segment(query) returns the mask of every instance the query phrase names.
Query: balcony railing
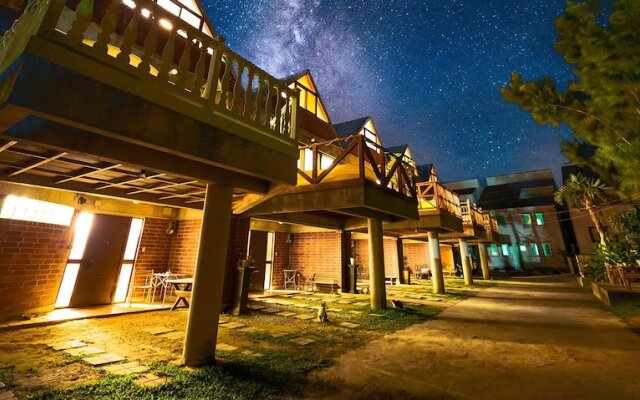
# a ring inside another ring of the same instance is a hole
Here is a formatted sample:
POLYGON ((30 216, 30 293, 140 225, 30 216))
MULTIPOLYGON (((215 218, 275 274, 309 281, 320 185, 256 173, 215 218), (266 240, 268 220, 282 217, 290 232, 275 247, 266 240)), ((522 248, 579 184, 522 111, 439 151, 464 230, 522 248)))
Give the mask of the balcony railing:
POLYGON ((406 197, 416 199, 416 177, 411 164, 361 135, 355 135, 344 138, 335 139, 330 141, 300 146, 300 150, 305 153, 311 153, 311 160, 304 163, 310 167, 306 170, 298 168, 298 174, 303 183, 311 184, 356 179, 373 181, 382 187, 401 194, 406 197), (323 162, 322 157, 329 157, 330 162, 323 162))
MULTIPOLYGON (((65 2, 61 0, 30 0, 23 14, 2 39, 0 50, 0 66, 4 69, 22 53, 32 36, 37 35, 43 39, 53 41, 137 78, 142 86, 150 89, 152 99, 164 101, 170 106, 173 101, 186 101, 190 105, 226 120, 230 120, 268 135, 283 135, 295 139, 297 94, 285 84, 226 47, 222 38, 211 36, 150 0, 86 0, 65 2), (168 92, 176 97, 163 99, 160 93, 153 93, 155 88, 162 89, 162 95, 168 92)), ((83 74, 90 75, 92 71, 83 70, 83 74)))
POLYGON ((498 233, 499 231, 498 223, 497 223, 496 219, 489 214, 487 213, 482 213, 483 217, 485 229, 488 232, 494 233, 498 233))
POLYGON ((417 184, 418 204, 419 211, 433 211, 438 212, 442 210, 446 211, 454 216, 461 217, 462 213, 459 198, 457 194, 449 190, 437 182, 420 182, 417 184))
POLYGON ((478 209, 476 205, 467 200, 467 201, 461 203, 462 220, 464 224, 471 224, 479 226, 484 226, 484 218, 482 212, 478 209))

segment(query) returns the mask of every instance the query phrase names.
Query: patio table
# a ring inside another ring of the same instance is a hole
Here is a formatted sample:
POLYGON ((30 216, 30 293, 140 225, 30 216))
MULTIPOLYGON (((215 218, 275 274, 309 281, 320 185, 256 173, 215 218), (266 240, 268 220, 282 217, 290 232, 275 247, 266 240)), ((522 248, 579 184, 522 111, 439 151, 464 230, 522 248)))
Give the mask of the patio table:
POLYGON ((181 303, 188 308, 189 306, 188 297, 190 298, 193 282, 193 278, 182 278, 178 279, 171 279, 167 280, 167 283, 173 286, 177 298, 170 310, 174 310, 179 307, 181 303))

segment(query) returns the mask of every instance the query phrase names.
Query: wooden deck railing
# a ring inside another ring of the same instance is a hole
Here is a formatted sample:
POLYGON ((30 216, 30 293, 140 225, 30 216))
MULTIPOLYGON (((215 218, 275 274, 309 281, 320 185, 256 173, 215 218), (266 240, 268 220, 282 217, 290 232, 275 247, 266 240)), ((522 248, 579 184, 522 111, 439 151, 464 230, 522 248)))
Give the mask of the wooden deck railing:
POLYGON ((310 184, 317 184, 330 180, 339 180, 341 175, 347 177, 352 174, 337 170, 343 166, 352 166, 357 173, 357 178, 361 180, 367 179, 375 182, 382 187, 401 194, 409 198, 416 199, 416 178, 413 167, 400 156, 395 155, 379 145, 361 135, 357 134, 348 137, 336 139, 329 141, 300 146, 300 151, 311 150, 311 171, 306 171, 298 168, 298 175, 310 184), (323 154, 333 157, 332 163, 321 170, 321 158, 323 154))
POLYGON ((444 210, 457 217, 461 217, 462 213, 459 198, 457 194, 449 190, 437 182, 420 182, 417 184, 418 206, 420 211, 437 211, 444 210))
POLYGON ((0 66, 6 68, 23 52, 30 38, 36 34, 43 39, 54 41, 77 52, 137 77, 145 87, 157 85, 176 96, 165 100, 169 107, 173 101, 187 101, 193 106, 266 134, 296 138, 297 93, 285 84, 226 47, 222 37, 212 37, 161 7, 152 0, 69 0, 31 0, 24 13, 2 40, 0 51, 0 66))
POLYGON ((498 234, 499 232, 499 228, 496 219, 489 214, 488 213, 484 213, 482 214, 485 228, 486 231, 494 234, 498 234))
POLYGON ((482 213, 478 209, 476 205, 467 200, 467 201, 461 203, 461 207, 463 223, 467 224, 471 224, 479 226, 484 226, 484 222, 482 213))

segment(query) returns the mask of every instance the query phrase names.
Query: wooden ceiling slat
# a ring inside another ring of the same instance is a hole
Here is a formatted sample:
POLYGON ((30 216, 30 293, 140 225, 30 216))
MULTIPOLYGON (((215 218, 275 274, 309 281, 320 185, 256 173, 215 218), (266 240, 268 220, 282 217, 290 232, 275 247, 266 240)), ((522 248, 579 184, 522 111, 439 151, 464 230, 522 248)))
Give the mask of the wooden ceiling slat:
POLYGON ((15 141, 9 141, 1 146, 0 147, 0 152, 1 152, 5 150, 18 143, 15 141))
POLYGON ((82 178, 101 172, 107 171, 122 166, 121 164, 112 164, 96 170, 90 169, 91 170, 87 170, 85 167, 84 171, 76 175, 66 178, 60 180, 55 183, 63 183, 82 178))
POLYGON ((141 193, 148 192, 152 192, 162 190, 169 188, 182 186, 186 185, 190 185, 199 182, 197 181, 188 181, 184 182, 176 182, 159 186, 141 188, 141 189, 129 192, 127 192, 128 195, 141 193))
POLYGON ((41 160, 29 165, 22 168, 7 175, 10 177, 15 176, 33 169, 60 158, 63 157, 69 153, 63 152, 57 154, 41 160))

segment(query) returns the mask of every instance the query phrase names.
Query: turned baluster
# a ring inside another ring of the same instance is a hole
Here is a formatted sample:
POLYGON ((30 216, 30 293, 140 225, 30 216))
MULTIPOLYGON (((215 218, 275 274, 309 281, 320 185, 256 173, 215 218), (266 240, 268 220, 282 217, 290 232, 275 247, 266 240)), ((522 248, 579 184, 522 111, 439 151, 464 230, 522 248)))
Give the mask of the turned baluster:
POLYGON ((233 64, 233 60, 229 51, 224 52, 224 61, 223 59, 224 66, 224 71, 221 83, 221 92, 220 101, 217 103, 221 106, 228 109, 228 102, 230 87, 230 81, 232 72, 233 64))
POLYGON ((190 56, 192 40, 190 35, 187 31, 186 35, 185 44, 179 63, 178 70, 178 76, 176 82, 176 87, 179 89, 184 90, 186 86, 186 81, 189 75, 190 60, 190 56))
POLYGON ((274 101, 275 123, 273 129, 273 131, 278 132, 280 131, 281 115, 281 108, 282 108, 281 104, 282 102, 281 93, 278 87, 276 85, 275 90, 275 103, 274 101))
POLYGON ((262 76, 257 75, 258 80, 256 102, 256 109, 254 121, 259 124, 261 123, 262 114, 264 108, 262 104, 264 98, 263 93, 264 95, 263 89, 264 91, 264 84, 262 76))
POLYGON ((169 38, 163 50, 162 54, 161 63, 158 76, 162 81, 169 81, 169 73, 173 68, 172 66, 174 57, 175 47, 175 41, 176 31, 172 29, 169 33, 169 38))
POLYGON ((129 66, 130 62, 130 55, 132 50, 133 44, 137 37, 137 33, 138 31, 137 27, 138 23, 138 13, 133 10, 131 17, 124 32, 123 41, 120 47, 120 52, 117 56, 117 60, 123 64, 129 66))
POLYGON ((101 31, 97 38, 94 49, 107 54, 111 34, 115 31, 120 13, 121 6, 120 0, 112 0, 108 8, 106 13, 103 17, 101 23, 101 31))
MULTIPOLYGON (((280 133, 289 136, 290 132, 291 116, 291 110, 292 104, 295 99, 287 93, 285 100, 284 111, 284 120, 282 121, 280 133)), ((295 104, 292 105, 295 106, 295 104)))
POLYGON ((151 26, 147 34, 144 44, 143 49, 143 53, 141 57, 141 62, 138 67, 140 71, 146 74, 151 74, 151 60, 155 53, 157 48, 157 43, 158 25, 155 20, 152 20, 151 26))
POLYGON ((204 78, 204 72, 206 60, 206 48, 201 41, 200 44, 200 52, 198 60, 195 68, 193 85, 190 85, 189 88, 193 93, 197 91, 197 95, 201 97, 200 89, 202 82, 204 78))
POLYGON ((218 105, 218 98, 217 93, 220 77, 220 72, 222 65, 222 59, 224 51, 224 42, 222 38, 218 38, 216 45, 212 49, 209 68, 206 81, 203 92, 203 96, 207 101, 210 106, 218 105))
POLYGON ((241 115, 244 111, 244 102, 242 97, 246 92, 242 86, 242 81, 245 68, 242 62, 238 59, 238 68, 236 80, 234 85, 233 98, 233 112, 241 115))
POLYGON ((255 106, 253 96, 253 82, 255 74, 255 70, 249 64, 247 67, 248 75, 248 79, 246 88, 245 93, 245 106, 243 116, 250 119, 253 119, 253 114, 255 111, 255 106))
POLYGON ((73 43, 77 42, 81 42, 84 38, 84 34, 92 19, 94 7, 94 0, 81 0, 78 4, 75 11, 76 15, 76 19, 73 23, 67 35, 68 40, 73 43))
POLYGON ((265 114, 264 120, 259 123, 264 126, 269 126, 271 113, 270 107, 271 99, 271 88, 269 80, 265 80, 265 96, 266 96, 263 108, 264 110, 264 116, 265 114))

